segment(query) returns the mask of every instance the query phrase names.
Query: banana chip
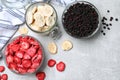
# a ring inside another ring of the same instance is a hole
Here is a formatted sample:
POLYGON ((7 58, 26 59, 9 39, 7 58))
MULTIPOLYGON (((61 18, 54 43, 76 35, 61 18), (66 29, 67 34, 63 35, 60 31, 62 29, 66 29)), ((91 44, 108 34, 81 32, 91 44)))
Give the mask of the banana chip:
POLYGON ((34 20, 33 18, 33 14, 30 12, 28 12, 27 18, 27 22, 28 24, 32 24, 34 20))
POLYGON ((33 15, 37 10, 37 7, 35 7, 37 6, 33 7, 32 12, 33 15))
POLYGON ((27 34, 28 33, 28 29, 25 27, 20 27, 20 29, 18 30, 20 34, 27 34))
POLYGON ((48 51, 52 54, 56 54, 57 52, 57 45, 53 42, 52 42, 48 44, 48 51))
POLYGON ((73 45, 70 41, 66 40, 62 43, 62 49, 65 51, 71 50, 73 46, 73 45))
POLYGON ((53 26, 55 23, 55 18, 52 16, 48 17, 47 17, 45 21, 46 21, 46 25, 49 26, 53 26))

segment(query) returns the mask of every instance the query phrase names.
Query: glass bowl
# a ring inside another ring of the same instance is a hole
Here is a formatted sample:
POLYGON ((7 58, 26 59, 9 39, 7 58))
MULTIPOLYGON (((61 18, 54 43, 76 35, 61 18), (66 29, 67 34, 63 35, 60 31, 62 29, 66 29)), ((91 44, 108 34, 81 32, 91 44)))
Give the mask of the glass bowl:
POLYGON ((18 36, 14 38, 7 44, 5 48, 4 52, 3 56, 4 55, 5 62, 8 68, 9 69, 13 72, 17 73, 18 74, 22 74, 22 75, 35 73, 41 66, 43 62, 44 58, 44 54, 43 49, 41 44, 38 40, 33 37, 26 35, 22 35, 18 36))
POLYGON ((51 5, 45 2, 36 2, 32 4, 27 8, 25 15, 26 24, 28 27, 30 29, 34 32, 44 34, 46 35, 50 33, 57 24, 57 20, 58 16, 57 18, 57 13, 54 7, 51 5), (54 11, 56 19, 55 18, 55 22, 54 25, 49 28, 48 30, 44 31, 39 31, 32 29, 30 24, 28 24, 28 17, 30 10, 31 12, 33 8, 39 6, 45 6, 43 5, 48 5, 52 7, 54 11))
POLYGON ((77 38, 88 38, 92 37, 96 32, 97 34, 98 29, 99 30, 101 22, 101 16, 98 10, 94 5, 89 2, 85 1, 76 1, 72 3, 67 6, 63 12, 62 17, 62 24, 66 32, 71 36, 77 38), (78 3, 79 3, 83 4, 81 3, 87 4, 91 6, 93 7, 91 8, 94 8, 98 15, 98 26, 97 27, 90 35, 81 37, 77 36, 73 36, 69 31, 67 31, 66 27, 64 25, 64 19, 63 19, 65 16, 65 14, 70 7, 78 3))

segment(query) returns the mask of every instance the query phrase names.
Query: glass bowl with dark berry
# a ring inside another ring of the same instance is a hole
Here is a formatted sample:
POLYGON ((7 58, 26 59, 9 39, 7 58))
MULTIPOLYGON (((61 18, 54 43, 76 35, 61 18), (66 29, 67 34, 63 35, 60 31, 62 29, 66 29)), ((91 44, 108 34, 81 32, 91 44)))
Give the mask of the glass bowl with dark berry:
POLYGON ((100 14, 97 8, 92 4, 88 2, 84 1, 76 1, 72 3, 67 6, 63 13, 62 18, 62 23, 64 28, 67 33, 73 37, 78 38, 89 38, 93 36, 99 29, 100 27, 101 19, 100 14))
POLYGON ((12 71, 19 74, 31 74, 35 72, 41 67, 44 57, 43 50, 42 46, 38 40, 33 37, 25 35, 20 36, 16 37, 9 42, 6 47, 5 50, 4 54, 5 62, 8 68, 12 71))

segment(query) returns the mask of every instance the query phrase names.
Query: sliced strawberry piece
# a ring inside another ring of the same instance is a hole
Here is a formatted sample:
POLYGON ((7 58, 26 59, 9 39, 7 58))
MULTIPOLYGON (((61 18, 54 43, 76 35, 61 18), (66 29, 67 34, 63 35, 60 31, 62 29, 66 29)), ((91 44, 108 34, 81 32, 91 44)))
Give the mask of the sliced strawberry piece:
POLYGON ((23 41, 25 42, 21 42, 21 48, 24 49, 28 49, 30 46, 30 44, 26 41, 27 42, 23 41))
POLYGON ((28 40, 28 38, 26 37, 22 37, 20 40, 20 42, 23 42, 28 40))
POLYGON ((65 69, 65 63, 61 61, 62 62, 59 62, 56 66, 57 70, 60 72, 64 71, 65 69))
POLYGON ((25 59, 21 61, 23 62, 22 63, 23 67, 27 68, 31 67, 31 63, 32 64, 30 60, 25 59))
POLYGON ((5 68, 4 66, 0 66, 0 72, 2 72, 6 69, 5 68))
POLYGON ((25 53, 23 58, 26 59, 31 59, 31 56, 25 53))
POLYGON ((22 64, 17 64, 18 67, 23 68, 24 68, 22 64))
POLYGON ((14 54, 19 58, 23 58, 24 54, 24 52, 23 51, 19 51, 14 54))
POLYGON ((14 59, 13 59, 15 63, 20 64, 21 64, 21 59, 16 56, 14 56, 14 59))
POLYGON ((23 38, 21 36, 19 37, 14 40, 13 39, 13 44, 19 44, 20 43, 20 39, 23 38))
POLYGON ((37 75, 36 76, 38 80, 44 80, 46 76, 45 72, 39 72, 35 74, 37 75))
POLYGON ((40 63, 33 63, 31 67, 33 69, 37 69, 40 65, 40 63))
POLYGON ((6 74, 2 74, 1 79, 0 80, 8 80, 8 75, 6 74))
POLYGON ((17 68, 17 64, 15 63, 11 63, 8 65, 9 69, 14 70, 18 69, 17 68))
POLYGON ((37 55, 34 55, 32 59, 32 63, 39 63, 41 61, 42 57, 42 55, 35 54, 37 55))
POLYGON ((17 44, 14 45, 10 48, 15 52, 19 50, 20 48, 21 47, 17 44))
POLYGON ((9 55, 7 56, 6 57, 6 61, 8 65, 10 63, 13 62, 13 56, 9 55))
POLYGON ((38 53, 37 51, 38 55, 42 55, 42 49, 38 49, 38 53))
POLYGON ((37 50, 33 47, 32 47, 27 50, 27 54, 31 56, 32 57, 35 55, 36 51, 37 50))
POLYGON ((37 70, 35 69, 28 69, 27 73, 28 72, 29 73, 33 73, 37 70))
POLYGON ((41 46, 38 45, 35 45, 34 48, 37 49, 41 46))
POLYGON ((19 67, 17 69, 20 74, 26 74, 27 73, 27 69, 19 67))
POLYGON ((51 67, 53 67, 56 63, 57 62, 53 59, 50 59, 48 62, 48 66, 51 67))

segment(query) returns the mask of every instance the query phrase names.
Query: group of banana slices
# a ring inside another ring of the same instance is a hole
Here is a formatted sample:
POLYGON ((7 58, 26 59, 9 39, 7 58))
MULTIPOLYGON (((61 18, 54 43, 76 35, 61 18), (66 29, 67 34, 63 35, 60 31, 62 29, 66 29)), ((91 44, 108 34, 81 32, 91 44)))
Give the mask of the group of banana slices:
POLYGON ((53 27, 56 22, 56 13, 54 9, 53 8, 53 7, 49 6, 51 5, 46 4, 43 5, 35 6, 31 9, 32 10, 28 12, 27 17, 27 22, 31 29, 32 29, 39 32, 44 32, 49 30, 49 28, 50 30, 52 26, 53 27))

